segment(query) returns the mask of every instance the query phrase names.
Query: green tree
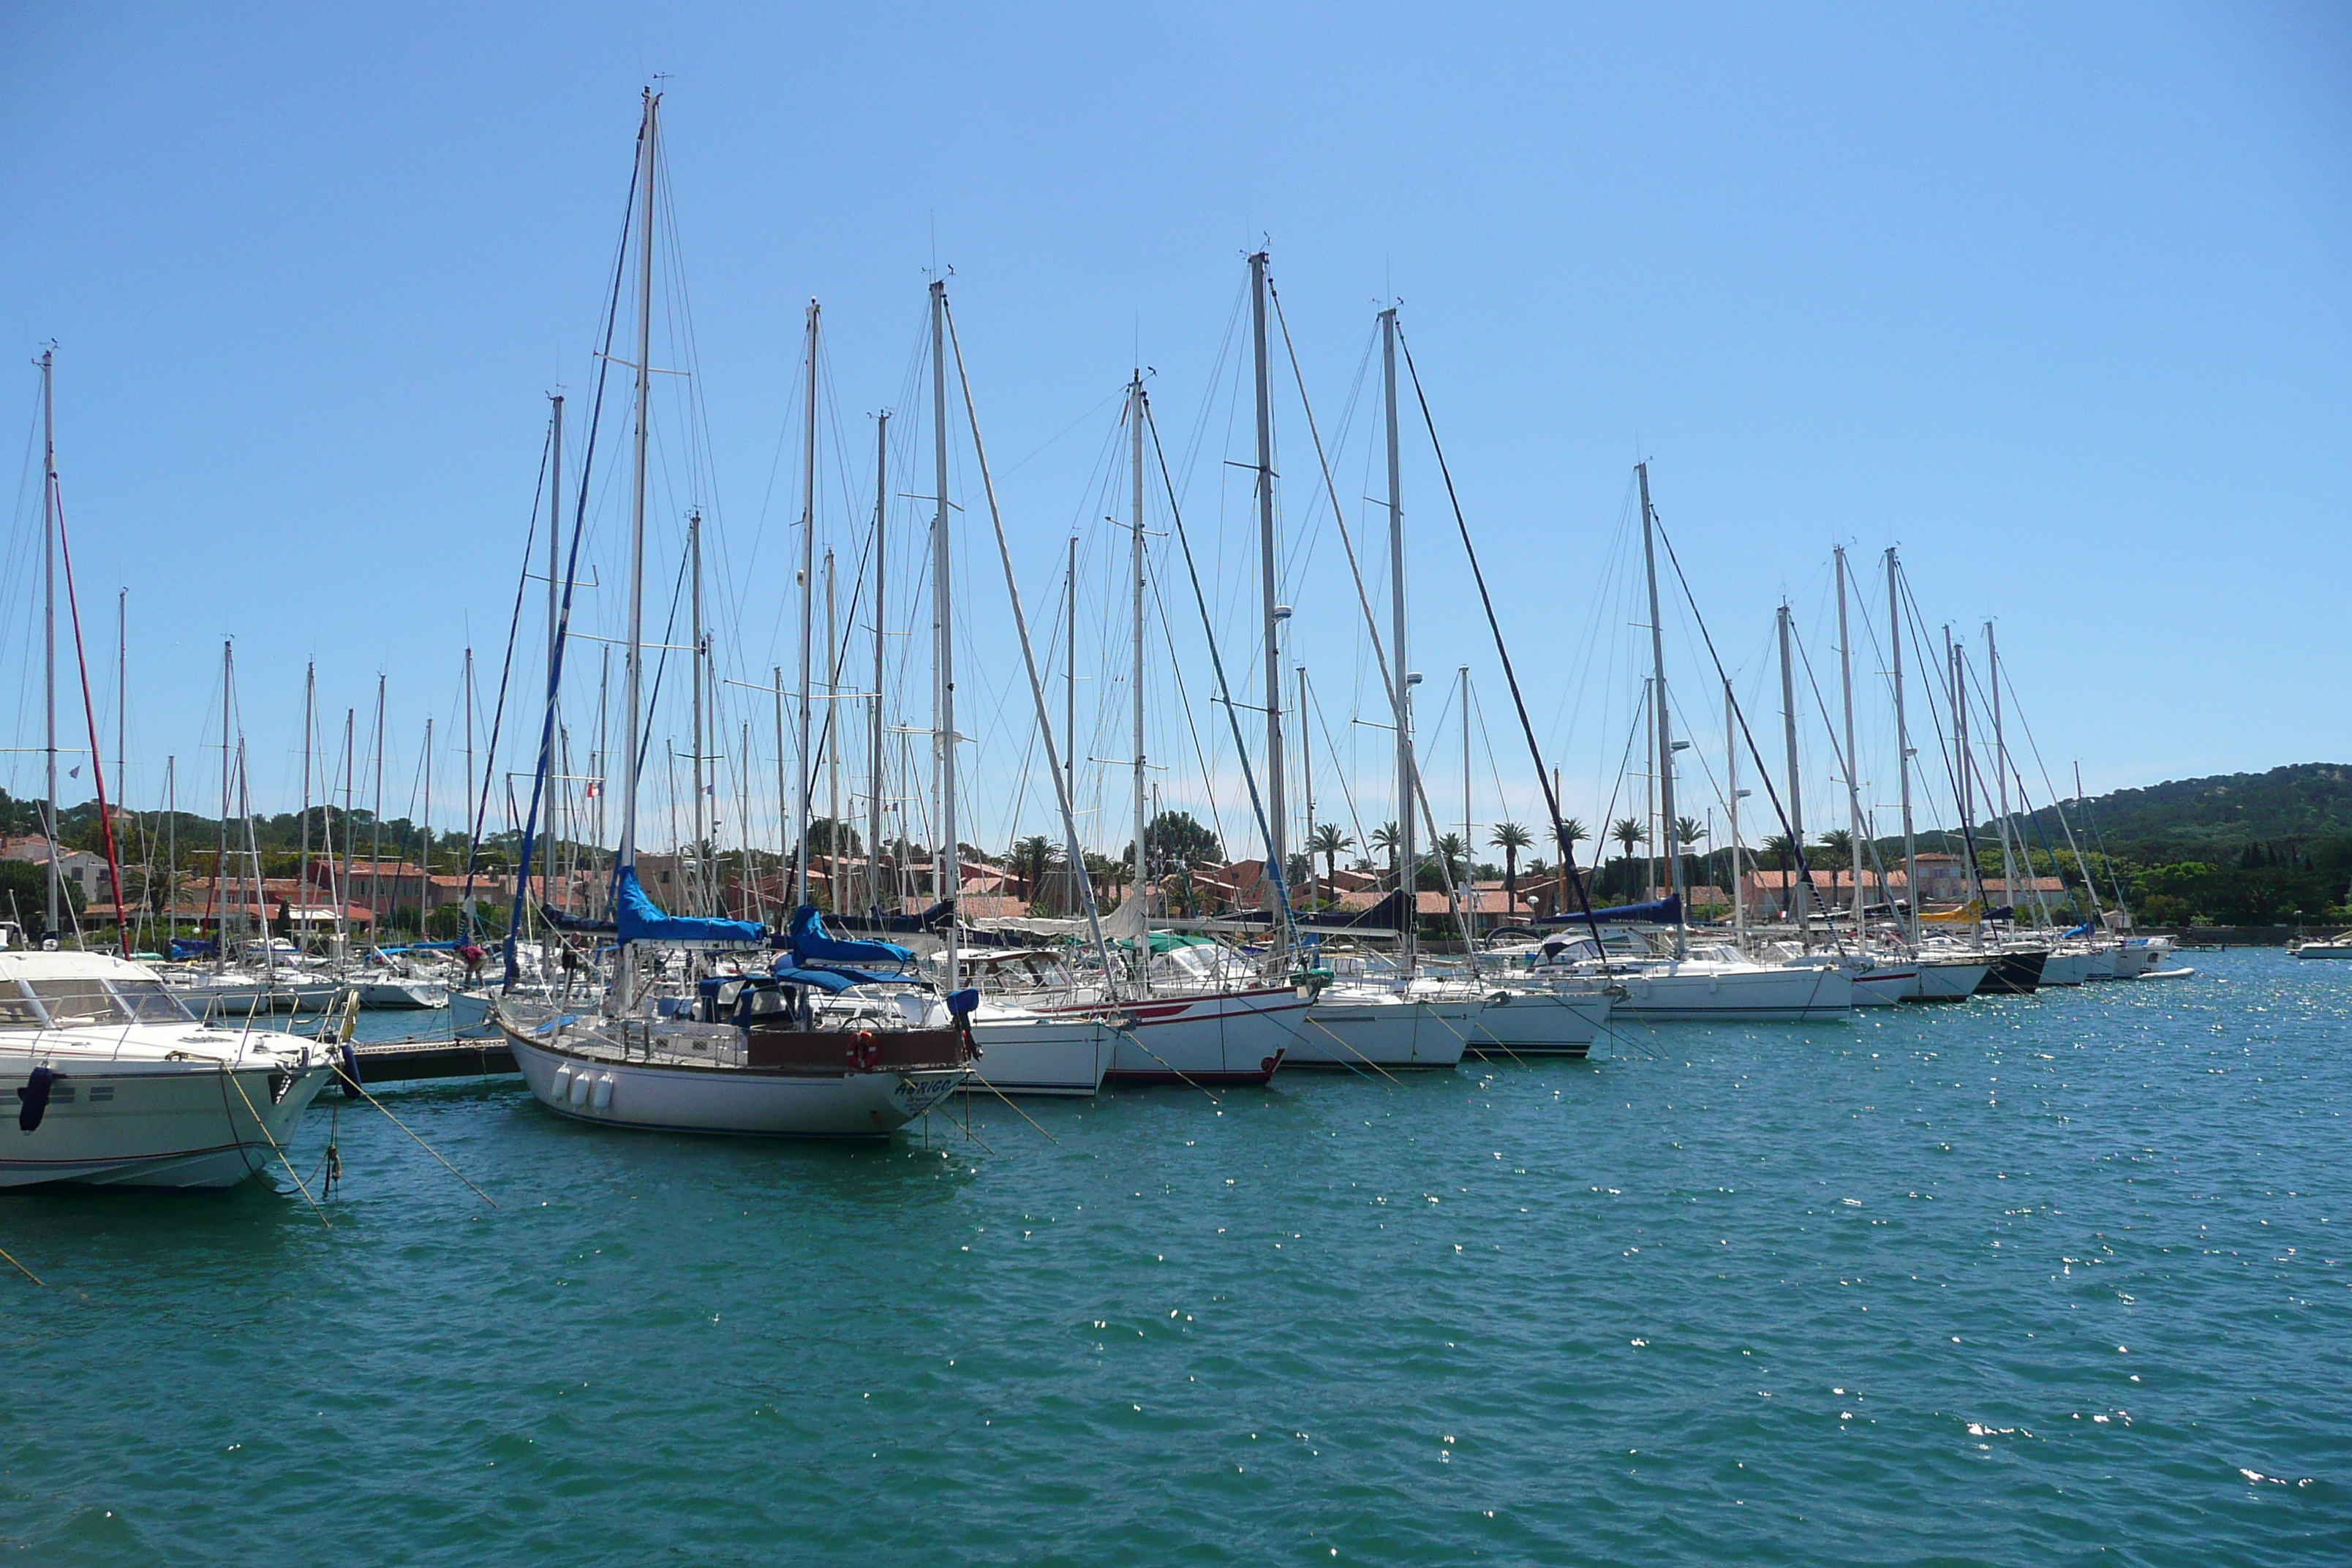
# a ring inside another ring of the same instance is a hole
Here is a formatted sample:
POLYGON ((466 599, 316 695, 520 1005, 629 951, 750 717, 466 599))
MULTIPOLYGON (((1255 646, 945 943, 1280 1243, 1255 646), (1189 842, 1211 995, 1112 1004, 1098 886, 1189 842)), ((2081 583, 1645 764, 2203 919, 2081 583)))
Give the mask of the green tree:
MULTIPOLYGON (((1197 821, 1189 812, 1164 808, 1146 826, 1147 874, 1156 878, 1201 865, 1221 862, 1224 857, 1220 841, 1213 830, 1197 821)), ((1131 863, 1134 846, 1130 843, 1120 858, 1131 863)))
POLYGON ((1622 848, 1623 877, 1629 895, 1638 892, 1639 871, 1633 862, 1638 847, 1647 842, 1649 835, 1645 826, 1637 819, 1627 817, 1617 820, 1611 828, 1611 835, 1622 848))
POLYGON ((1398 862, 1402 837, 1395 822, 1391 821, 1383 824, 1370 835, 1370 843, 1374 848, 1385 854, 1388 863, 1388 879, 1391 889, 1402 887, 1398 862))
POLYGON ((1322 857, 1326 866, 1326 879, 1320 901, 1328 904, 1335 898, 1336 862, 1339 854, 1354 846, 1352 837, 1344 834, 1337 825, 1328 823, 1318 826, 1308 838, 1309 852, 1322 857))
POLYGON ((1507 902, 1511 912, 1516 915, 1517 909, 1517 854, 1531 845, 1532 839, 1525 826, 1512 820, 1496 824, 1490 836, 1490 845, 1503 850, 1505 857, 1505 878, 1507 902))
MULTIPOLYGON (((1786 833, 1765 837, 1759 847, 1759 858, 1768 858, 1773 861, 1785 878, 1793 872, 1797 857, 1794 842, 1786 833)), ((1781 909, 1785 914, 1793 908, 1794 882, 1784 880, 1782 888, 1781 909)))

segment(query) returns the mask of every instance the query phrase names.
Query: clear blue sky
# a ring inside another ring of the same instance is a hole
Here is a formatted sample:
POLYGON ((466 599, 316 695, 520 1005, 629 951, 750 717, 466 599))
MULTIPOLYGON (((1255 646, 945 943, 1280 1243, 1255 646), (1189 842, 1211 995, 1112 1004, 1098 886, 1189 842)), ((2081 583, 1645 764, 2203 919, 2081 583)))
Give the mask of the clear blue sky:
MULTIPOLYGON (((551 389, 583 404, 643 84, 659 72, 692 343, 666 325, 656 353, 693 355, 702 425, 664 428, 656 626, 687 500, 709 510, 727 674, 789 666, 801 310, 814 296, 826 310, 825 540, 854 557, 870 503, 869 410, 911 403, 926 267, 952 266, 952 289, 1029 605, 1045 618, 1074 524, 1087 547, 1081 667, 1124 665, 1124 632, 1109 616, 1106 473, 1119 384, 1140 357, 1182 476, 1231 664, 1255 670, 1246 479, 1248 422, 1226 341, 1247 248, 1265 236, 1348 510, 1376 488, 1372 383, 1339 440, 1381 299, 1398 297, 1546 739, 1588 821, 1606 810, 1639 680, 1629 475, 1643 456, 1696 594, 1762 731, 1778 726, 1769 622, 1785 593, 1834 705, 1826 563, 1842 541, 1865 573, 1898 542, 1924 613, 1970 638, 1996 619, 2023 711, 2054 773, 2077 757, 2092 789, 2352 755, 2352 707, 2336 693, 2352 549, 2352 15, 2341 6, 1183 8, 117 7, 12 5, 0 14, 8 241, 0 250, 0 400, 24 462, 39 344, 58 343, 58 443, 88 634, 110 645, 117 588, 131 604, 130 798, 153 805, 171 752, 201 805, 220 637, 234 634, 257 805, 294 798, 301 665, 315 658, 332 725, 391 678, 390 809, 407 810, 423 719, 457 726, 457 663, 470 639, 493 689, 551 389)), ((1352 768, 1363 821, 1386 816, 1379 707, 1294 392, 1281 411, 1287 598, 1333 731, 1318 785, 1352 768)), ((1407 458, 1415 648, 1432 751, 1458 779, 1460 736, 1432 718, 1457 664, 1474 665, 1494 749, 1479 746, 1479 820, 1538 815, 1424 444, 1407 458)), ((1020 779, 1031 727, 972 465, 959 458, 968 775, 985 843, 1050 826, 1020 779)), ((0 721, 13 747, 39 744, 36 486, 25 484, 0 560, 0 721)), ((1152 745, 1170 802, 1193 801, 1215 731, 1197 620, 1165 577, 1189 709, 1158 644, 1152 745)), ((1686 615, 1669 609, 1671 677, 1700 752, 1720 770, 1720 710, 1686 615)), ((1864 770, 1872 804, 1894 798, 1882 687, 1866 672, 1864 770)), ((1128 754, 1109 674, 1081 695, 1090 755, 1128 754)), ((590 557, 617 584, 617 495, 601 487, 590 557)), ((1808 795, 1842 788, 1807 693, 1808 795)), ((1229 742, 1209 759, 1228 828, 1244 839, 1229 742)), ((0 758, 0 784, 37 791, 37 758, 0 758)), ((666 697, 651 772, 686 721, 666 697)), ((615 625, 612 586, 583 602, 583 624, 615 625)))

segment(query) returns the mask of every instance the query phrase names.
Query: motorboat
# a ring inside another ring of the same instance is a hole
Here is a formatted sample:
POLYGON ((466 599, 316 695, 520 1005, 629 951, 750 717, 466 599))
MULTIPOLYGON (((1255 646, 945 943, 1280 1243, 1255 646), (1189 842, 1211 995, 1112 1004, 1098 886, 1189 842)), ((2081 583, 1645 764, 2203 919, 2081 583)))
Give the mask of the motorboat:
POLYGON ((276 1163, 300 1114, 334 1073, 335 1047, 269 1029, 212 1027, 199 1022, 152 969, 99 953, 24 951, 0 940, 0 1088, 14 1089, 18 1134, 0 1146, 0 1186, 63 1182, 181 1188, 229 1186, 276 1163))
POLYGON ((2352 931, 2331 938, 2306 939, 2289 944, 2290 954, 2298 959, 2352 959, 2352 931))

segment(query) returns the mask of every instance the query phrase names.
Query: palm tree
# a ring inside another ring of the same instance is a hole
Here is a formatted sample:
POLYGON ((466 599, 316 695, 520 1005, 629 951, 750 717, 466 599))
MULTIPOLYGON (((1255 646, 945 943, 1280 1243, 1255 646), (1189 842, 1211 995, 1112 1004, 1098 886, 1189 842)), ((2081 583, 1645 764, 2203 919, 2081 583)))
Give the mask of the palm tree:
POLYGON ((1439 837, 1433 847, 1450 879, 1458 885, 1466 879, 1466 847, 1462 835, 1449 832, 1439 837))
POLYGON ((1693 848, 1706 837, 1706 829, 1695 819, 1685 815, 1675 818, 1673 834, 1674 846, 1678 862, 1688 855, 1693 848))
POLYGON ((1401 845, 1401 836, 1397 826, 1393 821, 1383 824, 1370 836, 1371 846, 1385 854, 1388 859, 1389 878, 1391 888, 1400 888, 1402 884, 1398 879, 1398 859, 1401 845))
POLYGON ((1786 834, 1769 836, 1761 842, 1759 858, 1769 858, 1776 862, 1783 876, 1781 906, 1784 915, 1793 907, 1794 883, 1787 879, 1794 868, 1797 853, 1793 840, 1786 834))
POLYGON ((1849 829, 1834 828, 1821 832, 1816 842, 1826 853, 1825 859, 1832 868, 1843 865, 1851 868, 1853 887, 1857 889, 1861 887, 1861 869, 1858 855, 1859 846, 1849 829))
POLYGON ((1054 858, 1054 847, 1045 836, 1035 835, 1018 841, 1013 845, 1009 858, 1018 874, 1024 878, 1029 898, 1033 902, 1040 899, 1049 868, 1054 858))
POLYGON ((1517 854, 1521 849, 1530 847, 1532 839, 1525 826, 1513 821, 1506 821, 1494 826, 1489 844, 1503 850, 1506 857, 1505 879, 1507 908, 1512 915, 1517 915, 1517 854))
POLYGON ((1630 885, 1637 875, 1631 862, 1638 847, 1648 840, 1647 828, 1637 819, 1627 817, 1619 819, 1611 827, 1611 836, 1621 845, 1627 866, 1626 879, 1630 885))
POLYGON ((1328 904, 1335 897, 1336 862, 1339 854, 1354 847, 1353 837, 1343 834, 1336 825, 1327 823, 1317 826, 1309 837, 1307 847, 1310 853, 1324 858, 1327 872, 1321 901, 1328 904))

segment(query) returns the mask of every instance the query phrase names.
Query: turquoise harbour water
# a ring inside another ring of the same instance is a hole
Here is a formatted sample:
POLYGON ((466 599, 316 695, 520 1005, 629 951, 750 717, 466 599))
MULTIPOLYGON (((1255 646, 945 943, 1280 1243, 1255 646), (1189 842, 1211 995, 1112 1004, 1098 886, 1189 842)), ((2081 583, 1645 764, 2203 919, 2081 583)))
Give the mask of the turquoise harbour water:
MULTIPOLYGON (((26 1563, 2300 1563, 2352 1562, 2351 968, 2236 952, 2197 957, 2200 978, 1884 1014, 1816 1029, 1678 1026, 1628 1035, 1605 1062, 1491 1067, 1390 1083, 1286 1072, 1263 1093, 1134 1092, 1028 1108, 1053 1143, 998 1102, 881 1147, 816 1147, 609 1133, 540 1111, 513 1079, 391 1091, 386 1103, 498 1201, 489 1210, 373 1110, 339 1111, 345 1180, 324 1230, 283 1175, 223 1194, 41 1194, 0 1199, 0 1243, 49 1282, 0 1278, 9 1393, 0 1406, 0 1545, 26 1563)), ((323 1099, 294 1151, 307 1177, 331 1131, 323 1099)))

